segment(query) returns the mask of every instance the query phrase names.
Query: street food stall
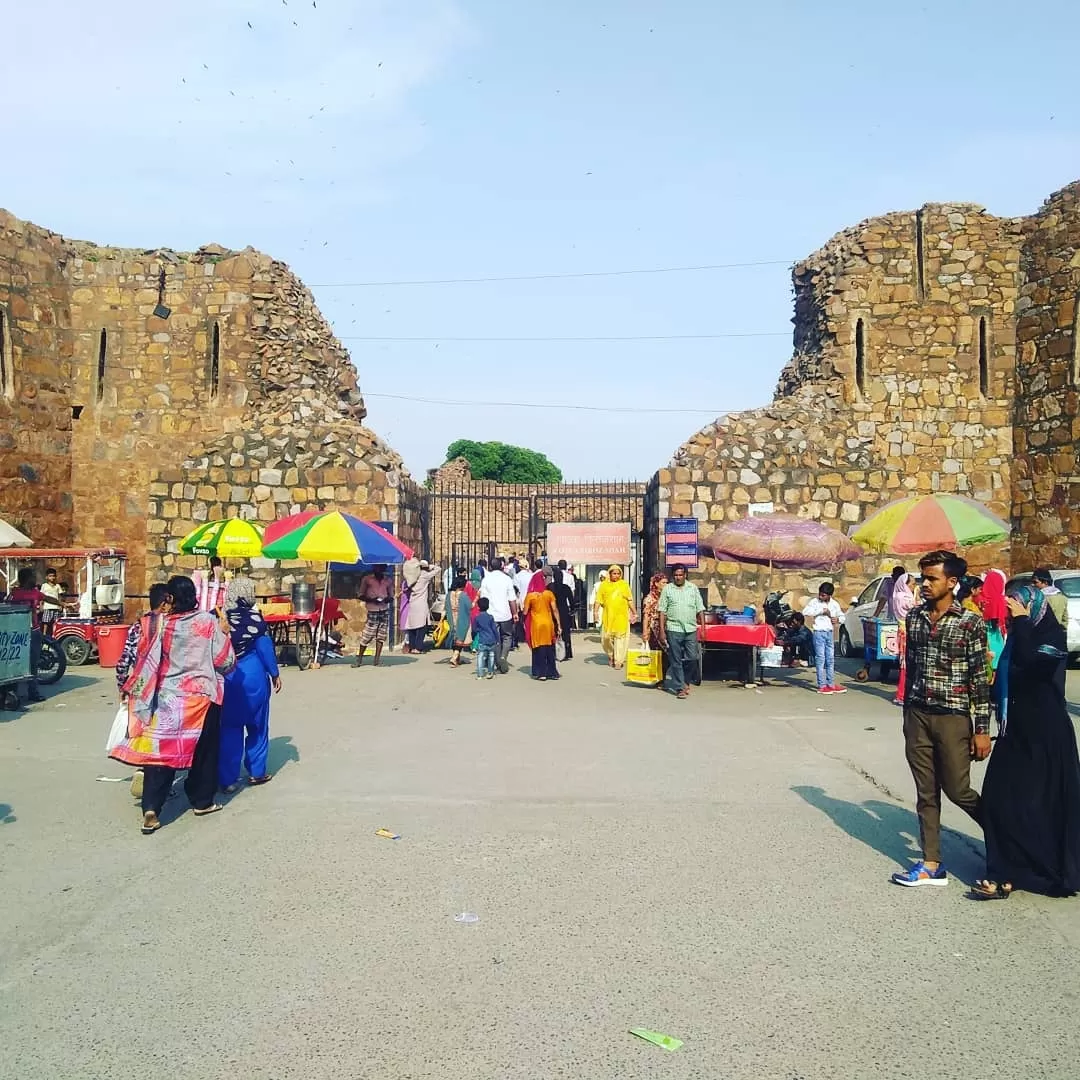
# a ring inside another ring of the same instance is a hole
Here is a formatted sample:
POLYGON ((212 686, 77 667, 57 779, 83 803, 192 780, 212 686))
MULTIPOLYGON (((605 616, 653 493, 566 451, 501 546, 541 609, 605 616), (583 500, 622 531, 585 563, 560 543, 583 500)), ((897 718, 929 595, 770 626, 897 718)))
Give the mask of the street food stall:
POLYGON ((877 618, 862 618, 864 641, 864 667, 856 672, 856 679, 861 682, 869 681, 871 666, 874 662, 880 664, 878 681, 884 682, 893 665, 899 665, 899 624, 895 621, 877 618))
POLYGON ((752 618, 725 616, 722 610, 711 609, 705 612, 705 624, 698 628, 702 670, 707 652, 741 652, 740 666, 745 682, 754 684, 760 680, 762 664, 762 650, 768 650, 776 645, 776 637, 772 626, 755 623, 752 618))
POLYGON ((5 592, 13 587, 20 567, 33 564, 40 582, 47 566, 56 569, 64 590, 61 600, 63 612, 51 625, 51 635, 62 651, 67 665, 77 666, 97 657, 103 629, 122 625, 124 612, 126 552, 114 548, 74 549, 21 548, 4 551, 2 575, 5 592))

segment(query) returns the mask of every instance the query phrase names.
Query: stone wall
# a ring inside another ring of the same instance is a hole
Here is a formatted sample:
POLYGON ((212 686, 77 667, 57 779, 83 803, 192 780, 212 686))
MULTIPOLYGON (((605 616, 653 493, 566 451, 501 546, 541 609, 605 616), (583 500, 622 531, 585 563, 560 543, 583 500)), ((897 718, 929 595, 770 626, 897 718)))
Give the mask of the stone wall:
MULTIPOLYGON (((795 304, 794 356, 781 374, 775 401, 765 408, 724 416, 692 437, 656 477, 656 516, 696 516, 703 541, 717 521, 745 516, 751 504, 769 504, 848 531, 882 503, 905 495, 949 491, 977 498, 1006 518, 1010 510, 1011 409, 1015 390, 1015 320, 1022 223, 995 218, 971 205, 930 205, 915 213, 891 214, 846 230, 794 268, 795 304)), ((711 601, 734 604, 759 598, 768 574, 706 559, 693 579, 709 588, 711 601)), ((895 559, 867 559, 836 576, 845 598, 895 559)), ((808 595, 822 575, 774 575, 772 583, 808 595)), ((1008 562, 1007 548, 968 552, 973 565, 1008 562)))
POLYGON ((29 535, 39 547, 64 546, 72 541, 71 414, 67 391, 71 368, 72 341, 65 269, 69 254, 62 238, 0 211, 0 516, 29 535))
POLYGON ((1077 321, 1080 292, 1080 183, 1075 183, 1050 198, 1031 222, 1022 260, 1023 282, 1017 304, 1018 374, 1013 505, 1015 531, 1014 568, 1028 570, 1038 565, 1068 567, 1077 565, 1080 530, 1080 328, 1077 321))
MULTIPOLYGON (((362 423, 366 412, 351 361, 303 285, 285 265, 250 248, 237 253, 211 244, 194 253, 122 250, 64 239, 4 214, 0 216, 0 274, 0 305, 9 339, 12 378, 0 389, 0 514, 27 524, 37 543, 123 546, 129 553, 128 593, 141 594, 162 573, 189 564, 176 556, 175 541, 198 521, 240 513, 268 521, 284 508, 340 505, 362 515, 398 522, 399 491, 412 489, 399 457, 362 423)), ((419 536, 418 522, 401 514, 403 531, 419 536)))

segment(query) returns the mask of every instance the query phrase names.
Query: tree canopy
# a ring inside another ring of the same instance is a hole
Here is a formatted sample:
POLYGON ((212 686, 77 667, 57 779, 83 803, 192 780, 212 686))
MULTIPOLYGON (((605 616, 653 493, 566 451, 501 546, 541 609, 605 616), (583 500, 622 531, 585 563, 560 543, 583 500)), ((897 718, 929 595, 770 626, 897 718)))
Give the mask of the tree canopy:
POLYGON ((479 442, 467 439, 458 439, 448 447, 446 461, 461 457, 468 460, 473 478, 509 483, 561 483, 563 478, 562 471, 543 454, 532 450, 495 441, 479 442))

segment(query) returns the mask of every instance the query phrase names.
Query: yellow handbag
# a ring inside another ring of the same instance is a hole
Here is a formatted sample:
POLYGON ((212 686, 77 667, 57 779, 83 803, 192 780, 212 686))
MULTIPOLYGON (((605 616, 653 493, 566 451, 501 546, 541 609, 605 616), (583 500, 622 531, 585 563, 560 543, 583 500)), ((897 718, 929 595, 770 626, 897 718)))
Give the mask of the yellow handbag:
POLYGON ((445 617, 440 620, 433 632, 433 644, 435 648, 441 648, 450 634, 450 626, 445 617))
POLYGON ((628 682, 649 686, 655 686, 662 681, 662 654, 658 651, 629 649, 627 653, 626 668, 626 678, 628 682))

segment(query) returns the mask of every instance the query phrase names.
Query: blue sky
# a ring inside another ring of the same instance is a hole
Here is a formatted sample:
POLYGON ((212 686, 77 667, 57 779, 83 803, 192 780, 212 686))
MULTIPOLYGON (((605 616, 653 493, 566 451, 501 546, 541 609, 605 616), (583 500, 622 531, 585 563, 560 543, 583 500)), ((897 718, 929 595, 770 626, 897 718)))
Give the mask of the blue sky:
POLYGON ((1074 88, 1080 19, 1069 0, 1042 3, 1036 29, 1023 8, 997 0, 879 4, 841 0, 763 0, 747 5, 697 0, 548 0, 529 4, 504 0, 190 0, 181 10, 125 0, 37 0, 6 13, 0 92, 7 103, 0 205, 66 235, 135 247, 251 244, 288 262, 310 285, 358 367, 372 426, 401 451, 414 474, 438 463, 454 438, 501 439, 545 451, 571 479, 647 477, 715 413, 766 403, 790 351, 790 264, 863 217, 930 201, 974 201, 999 214, 1028 214, 1053 190, 1080 177, 1080 97, 1074 88), (700 272, 426 286, 338 287, 341 283, 583 272, 777 260, 780 264, 700 272), (615 337, 752 333, 770 336, 658 341, 451 342, 447 338, 615 337), (492 401, 697 410, 680 413, 591 412, 484 405, 492 401), (379 396, 470 401, 466 408, 379 396), (440 342, 363 342, 361 338, 442 338, 440 342))

